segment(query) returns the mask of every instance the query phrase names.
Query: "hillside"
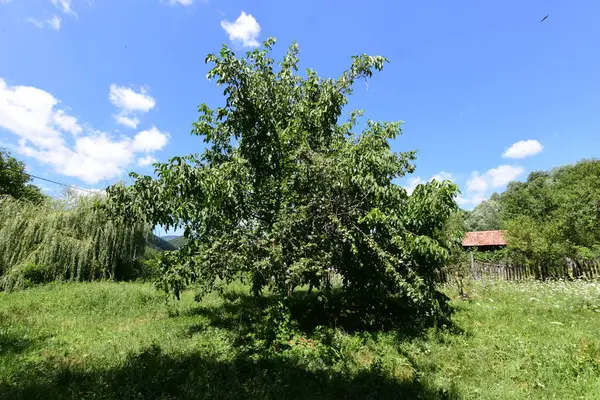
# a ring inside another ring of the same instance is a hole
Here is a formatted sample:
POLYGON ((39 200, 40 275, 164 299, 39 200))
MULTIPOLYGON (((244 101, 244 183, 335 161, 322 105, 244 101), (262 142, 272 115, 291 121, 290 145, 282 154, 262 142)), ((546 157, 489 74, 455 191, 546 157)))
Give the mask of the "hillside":
POLYGON ((189 240, 182 236, 177 236, 179 237, 175 237, 167 242, 175 248, 178 249, 180 248, 187 243, 187 241, 189 240))
POLYGON ((167 235, 163 236, 160 236, 161 239, 165 241, 170 241, 172 240, 181 237, 178 235, 167 235))
POLYGON ((177 249, 173 244, 157 236, 153 235, 153 237, 152 241, 148 243, 148 247, 150 247, 154 249, 154 250, 163 251, 172 251, 177 249))

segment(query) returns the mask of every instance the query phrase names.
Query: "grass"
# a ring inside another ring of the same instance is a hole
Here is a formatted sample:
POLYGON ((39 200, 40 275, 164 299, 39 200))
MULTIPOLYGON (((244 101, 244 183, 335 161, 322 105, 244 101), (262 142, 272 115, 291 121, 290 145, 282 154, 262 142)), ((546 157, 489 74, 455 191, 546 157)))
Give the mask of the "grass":
POLYGON ((0 399, 41 398, 140 399, 155 398, 260 399, 315 398, 529 399, 600 399, 600 284, 582 282, 473 284, 468 289, 469 299, 458 298, 450 287, 447 291, 457 311, 453 318, 458 329, 429 331, 417 336, 396 332, 346 333, 338 329, 308 327, 280 348, 269 348, 261 340, 264 331, 263 302, 252 300, 243 286, 229 286, 223 295, 212 294, 198 303, 193 301, 193 293, 185 293, 181 301, 168 301, 149 284, 96 282, 52 284, 9 294, 0 293, 0 399))

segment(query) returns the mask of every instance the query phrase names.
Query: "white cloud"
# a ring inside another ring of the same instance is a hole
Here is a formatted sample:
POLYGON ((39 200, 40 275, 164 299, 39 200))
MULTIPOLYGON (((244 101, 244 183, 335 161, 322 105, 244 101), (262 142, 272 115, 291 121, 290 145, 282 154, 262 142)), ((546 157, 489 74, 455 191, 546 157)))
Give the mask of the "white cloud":
POLYGON ((524 168, 519 166, 501 165, 489 170, 483 174, 480 174, 476 171, 472 173, 470 179, 466 181, 467 193, 467 197, 458 196, 456 200, 461 205, 476 205, 487 199, 491 193, 489 193, 490 189, 499 189, 517 178, 525 172, 524 168))
POLYGON ((470 179, 467 182, 467 191, 470 192, 484 192, 487 190, 488 186, 487 180, 482 176, 480 176, 478 172, 473 172, 470 179))
POLYGON ((491 180, 491 184, 492 188, 498 188, 503 186, 514 180, 519 176, 524 173, 524 168, 519 166, 502 165, 496 168, 490 169, 485 175, 491 180))
POLYGON ((125 168, 132 163, 137 153, 147 153, 162 149, 168 141, 168 134, 160 132, 156 127, 139 133, 133 138, 123 137, 116 139, 106 133, 83 129, 78 123, 76 118, 67 114, 64 110, 57 108, 60 102, 51 94, 41 89, 25 86, 10 86, 0 77, 0 128, 6 129, 19 137, 19 145, 16 150, 27 156, 32 157, 44 164, 51 166, 57 173, 78 178, 87 183, 95 183, 102 180, 114 178, 123 173, 125 168))
POLYGON ((172 5, 178 5, 188 6, 192 4, 193 2, 193 0, 169 0, 169 4, 172 5))
POLYGON ((523 140, 515 143, 503 153, 503 158, 522 159, 535 155, 539 153, 543 150, 543 147, 539 141, 535 140, 523 140))
POLYGON ((159 150, 163 148, 166 144, 168 140, 168 134, 163 133, 159 131, 156 127, 152 127, 151 129, 140 132, 135 136, 133 143, 133 149, 136 151, 150 152, 159 150))
POLYGON ((27 18, 27 21, 37 27, 41 29, 45 27, 45 23, 42 21, 32 18, 27 18))
POLYGON ((50 0, 53 5, 64 13, 66 14, 70 14, 76 17, 77 17, 77 15, 73 10, 71 6, 71 0, 50 0))
POLYGON ((129 117, 123 114, 119 114, 114 116, 116 122, 121 125, 134 129, 136 129, 139 123, 140 122, 138 118, 134 117, 129 117))
POLYGON ((55 124, 61 129, 72 134, 76 135, 82 132, 82 128, 77 122, 76 118, 68 115, 62 110, 58 110, 54 112, 53 119, 55 124))
POLYGON ((21 86, 9 87, 4 80, 0 78, 0 125, 8 130, 16 133, 20 136, 33 142, 42 144, 58 140, 60 140, 60 133, 52 127, 54 112, 54 107, 58 104, 58 100, 54 98, 51 94, 39 89, 33 87, 21 86))
POLYGON ((487 197, 482 194, 478 193, 476 193, 468 197, 463 197, 459 195, 455 199, 458 204, 462 206, 474 206, 479 204, 487 199, 487 197))
POLYGON ((157 160, 154 156, 148 155, 147 156, 138 158, 137 163, 138 166, 142 166, 142 167, 150 165, 158 161, 157 160))
POLYGON ((454 178, 452 174, 448 172, 442 171, 441 172, 433 176, 430 180, 436 180, 440 182, 447 180, 452 181, 454 181, 454 178))
POLYGON ((146 89, 142 87, 139 93, 130 88, 119 86, 111 83, 109 95, 109 99, 112 104, 124 111, 133 112, 139 111, 142 112, 147 112, 154 107, 156 103, 154 98, 146 94, 146 89))
POLYGON ((60 30, 61 24, 61 18, 55 15, 53 17, 48 19, 44 21, 33 18, 27 18, 27 20, 26 21, 32 24, 38 28, 41 29, 45 28, 49 28, 56 31, 60 30))
POLYGON ((408 183, 407 185, 402 187, 408 192, 409 196, 419 184, 421 184, 425 183, 421 177, 417 176, 409 178, 408 183))
POLYGON ((156 106, 156 100, 147 94, 147 90, 143 87, 141 88, 139 93, 130 88, 111 84, 109 94, 109 101, 115 106, 120 109, 120 113, 114 116, 116 122, 124 126, 135 129, 138 125, 140 121, 135 115, 137 113, 146 113, 156 106))
POLYGON ((243 10, 235 22, 230 22, 225 20, 221 21, 221 26, 227 33, 231 41, 237 42, 241 42, 244 47, 255 47, 259 46, 257 39, 260 32, 260 26, 256 20, 251 14, 246 14, 243 10))
POLYGON ((433 176, 427 181, 423 180, 422 178, 418 176, 409 178, 407 185, 402 187, 409 193, 407 194, 412 194, 417 185, 427 183, 425 182, 430 182, 434 180, 441 182, 445 180, 454 181, 453 175, 448 172, 442 171, 437 174, 433 176))
POLYGON ((57 31, 60 30, 61 24, 61 18, 55 15, 53 17, 48 20, 47 21, 48 26, 52 29, 57 31))

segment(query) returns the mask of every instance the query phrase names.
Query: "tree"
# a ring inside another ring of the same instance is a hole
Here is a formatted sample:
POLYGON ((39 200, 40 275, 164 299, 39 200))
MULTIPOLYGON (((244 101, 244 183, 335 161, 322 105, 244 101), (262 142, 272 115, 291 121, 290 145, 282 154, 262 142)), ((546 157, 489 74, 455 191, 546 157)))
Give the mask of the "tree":
POLYGON ((500 213, 501 211, 501 205, 499 201, 499 195, 495 192, 488 201, 484 201, 475 207, 472 211, 468 212, 465 222, 465 229, 468 231, 478 231, 497 230, 502 228, 500 213))
POLYGON ((41 192, 40 188, 29 183, 32 179, 29 175, 25 173, 25 163, 12 157, 8 151, 0 148, 0 195, 9 195, 16 199, 24 199, 35 202, 41 201, 47 197, 41 192))
POLYGON ((38 203, 15 199, 9 196, 0 196, 0 290, 10 290, 24 288, 28 282, 41 283, 56 280, 66 280, 81 281, 101 279, 129 279, 136 278, 137 259, 143 255, 150 231, 149 227, 142 222, 137 222, 124 224, 110 219, 106 212, 95 205, 103 200, 100 195, 82 196, 69 192, 65 199, 52 199, 38 203))
POLYGON ((564 275, 566 258, 576 261, 586 262, 600 257, 600 160, 583 160, 574 165, 566 165, 550 171, 539 171, 531 173, 526 182, 511 182, 505 192, 501 195, 502 217, 508 228, 508 243, 512 254, 535 270, 541 278, 564 275))
POLYGON ((332 295, 331 271, 341 276, 343 293, 348 306, 362 315, 385 308, 388 300, 398 300, 427 316, 438 315, 445 306, 445 300, 436 289, 436 276, 447 260, 452 239, 445 234, 445 223, 457 207, 454 200, 458 188, 450 182, 433 182, 418 186, 411 196, 392 181, 414 171, 415 152, 393 153, 388 142, 401 134, 400 122, 367 122, 361 134, 353 132, 363 111, 353 111, 346 123, 337 123, 357 79, 372 77, 373 70, 382 70, 386 59, 367 55, 355 56, 350 68, 337 79, 322 79, 310 68, 303 77, 297 73, 299 47, 295 43, 277 65, 269 55, 276 40, 270 38, 258 49, 239 59, 224 45, 219 55, 211 54, 205 59, 214 66, 206 76, 224 88, 225 105, 214 110, 202 103, 192 134, 203 137, 206 147, 203 154, 172 158, 168 163, 156 165, 157 179, 132 173, 133 186, 110 186, 108 193, 114 211, 131 219, 141 215, 151 223, 171 227, 183 227, 187 243, 179 250, 165 254, 162 261, 165 269, 163 287, 177 296, 190 282, 200 283, 205 290, 211 290, 218 280, 248 279, 256 296, 266 287, 284 303, 296 286, 311 285, 325 301, 332 295))

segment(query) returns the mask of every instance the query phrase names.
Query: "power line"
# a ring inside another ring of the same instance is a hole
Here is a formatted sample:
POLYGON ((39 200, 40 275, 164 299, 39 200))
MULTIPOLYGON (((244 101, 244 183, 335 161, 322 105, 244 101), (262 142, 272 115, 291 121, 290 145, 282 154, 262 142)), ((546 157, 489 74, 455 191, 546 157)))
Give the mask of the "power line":
POLYGON ((74 186, 68 185, 63 183, 48 179, 37 176, 23 171, 19 171, 14 169, 8 168, 5 169, 9 170, 13 172, 20 173, 21 173, 35 179, 37 179, 56 184, 72 189, 77 190, 84 191, 92 194, 96 194, 98 193, 91 190, 81 188, 74 186))
POLYGON ((81 188, 74 186, 69 185, 59 182, 44 178, 40 177, 24 172, 23 171, 24 174, 29 176, 35 179, 37 179, 56 184, 72 189, 83 191, 94 194, 98 193, 91 190, 81 188))

